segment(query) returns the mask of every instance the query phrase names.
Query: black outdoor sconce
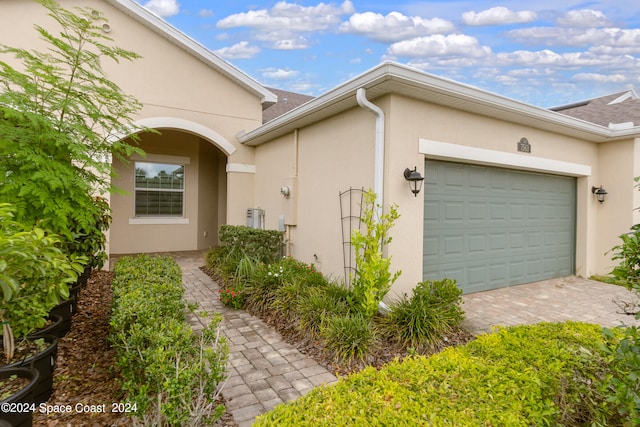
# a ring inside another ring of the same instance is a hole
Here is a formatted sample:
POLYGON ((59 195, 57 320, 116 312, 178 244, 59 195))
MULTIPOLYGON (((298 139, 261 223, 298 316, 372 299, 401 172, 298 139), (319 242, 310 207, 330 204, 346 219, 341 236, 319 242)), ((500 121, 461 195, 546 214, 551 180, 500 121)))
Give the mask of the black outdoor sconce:
POLYGON ((408 181, 410 190, 416 198, 422 188, 424 177, 417 171, 417 167, 414 167, 413 171, 408 168, 404 169, 404 178, 408 181))
POLYGON ((601 204, 605 201, 605 197, 608 193, 602 186, 598 187, 593 186, 592 188, 592 192, 595 196, 598 202, 601 204))

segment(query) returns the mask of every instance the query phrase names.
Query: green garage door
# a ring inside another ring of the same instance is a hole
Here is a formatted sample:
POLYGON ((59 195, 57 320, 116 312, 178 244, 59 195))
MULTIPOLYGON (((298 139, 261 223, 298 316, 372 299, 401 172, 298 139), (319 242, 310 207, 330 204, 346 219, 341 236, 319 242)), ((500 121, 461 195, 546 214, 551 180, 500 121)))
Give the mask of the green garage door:
POLYGON ((575 213, 576 183, 575 178, 499 168, 428 160, 426 166, 424 190, 425 203, 423 277, 430 280, 446 278, 456 279, 464 294, 574 274, 575 256, 575 213))

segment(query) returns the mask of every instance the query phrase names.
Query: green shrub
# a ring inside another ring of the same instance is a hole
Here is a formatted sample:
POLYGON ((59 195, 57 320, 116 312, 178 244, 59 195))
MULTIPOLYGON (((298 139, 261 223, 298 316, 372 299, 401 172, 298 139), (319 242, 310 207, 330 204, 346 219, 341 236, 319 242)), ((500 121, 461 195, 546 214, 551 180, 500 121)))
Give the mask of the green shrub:
POLYGON ((461 297, 462 292, 457 286, 455 280, 444 279, 440 281, 425 281, 418 284, 413 290, 413 295, 409 298, 406 294, 398 301, 392 304, 388 315, 383 318, 385 333, 391 338, 397 340, 404 345, 418 349, 423 349, 441 340, 456 329, 464 319, 464 313, 461 307, 462 302, 461 297))
POLYGON ((317 388, 294 402, 280 405, 270 412, 259 417, 255 426, 361 426, 384 425, 476 426, 531 426, 558 425, 567 426, 590 425, 590 420, 584 420, 584 413, 591 419, 598 419, 601 425, 623 425, 599 390, 607 364, 597 346, 602 342, 601 327, 575 322, 558 324, 546 323, 502 329, 495 333, 482 335, 465 346, 449 348, 428 358, 419 356, 392 363, 379 370, 370 367, 342 379, 336 384, 317 388))
POLYGON ((619 407, 619 413, 633 421, 633 425, 640 425, 640 328, 636 326, 627 326, 614 330, 606 328, 605 333, 606 343, 605 350, 611 364, 613 372, 609 380, 608 384, 613 393, 608 399, 619 407))
MULTIPOLYGON (((618 405, 620 413, 632 420, 633 425, 640 425, 640 329, 636 326, 618 327, 615 332, 621 334, 621 338, 617 338, 612 329, 605 329, 606 344, 605 349, 610 359, 614 372, 610 378, 608 384, 613 393, 610 397, 610 401, 618 405)), ((611 273, 616 283, 620 283, 634 292, 636 296, 640 298, 640 224, 633 225, 630 232, 620 236, 622 243, 613 248, 614 253, 613 260, 618 260, 619 264, 615 267, 611 273)), ((640 301, 629 301, 629 305, 635 312, 635 317, 640 320, 640 301)), ((635 177, 636 188, 640 188, 640 177, 635 177)))
POLYGON ((349 363, 355 360, 362 360, 369 352, 376 339, 375 333, 376 331, 372 321, 361 313, 359 312, 354 314, 350 313, 333 315, 327 318, 326 321, 321 323, 320 330, 320 334, 324 341, 325 350, 336 359, 349 363))
POLYGON ((226 225, 222 225, 219 230, 219 238, 221 244, 217 258, 223 260, 221 264, 223 271, 230 273, 234 272, 241 259, 248 257, 256 262, 269 263, 276 262, 282 255, 283 237, 282 233, 276 230, 265 230, 252 228, 244 226, 226 225))
POLYGON ((14 358, 14 335, 20 339, 44 326, 50 311, 63 298, 68 297, 68 285, 76 281, 86 262, 86 258, 65 255, 59 248, 61 241, 58 235, 49 233, 37 227, 26 226, 14 220, 15 209, 11 204, 0 203, 0 320, 2 324, 2 333, 0 338, 3 342, 3 350, 7 363, 14 358))
POLYGON ((350 314, 351 310, 347 300, 349 293, 345 288, 337 284, 327 284, 322 287, 315 286, 310 288, 298 301, 298 305, 293 309, 298 313, 298 328, 299 332, 312 338, 318 338, 327 321, 334 316, 344 316, 350 314))
POLYGON ((301 282, 308 283, 307 280, 318 280, 318 275, 321 281, 324 281, 321 274, 316 272, 313 266, 308 265, 290 257, 283 257, 273 264, 259 263, 253 272, 252 276, 247 279, 246 294, 246 299, 247 307, 250 311, 258 313, 264 313, 275 308, 278 291, 285 285, 296 282, 301 282))
POLYGON ((142 256, 121 258, 115 265, 115 273, 112 285, 113 292, 110 340, 117 353, 117 366, 121 372, 121 387, 128 401, 137 406, 137 415, 145 425, 176 426, 197 422, 208 425, 220 417, 224 410, 215 402, 219 385, 224 380, 227 352, 226 345, 220 336, 221 316, 214 316, 208 328, 199 336, 194 333, 185 320, 186 305, 183 299, 182 275, 179 267, 172 258, 142 256))

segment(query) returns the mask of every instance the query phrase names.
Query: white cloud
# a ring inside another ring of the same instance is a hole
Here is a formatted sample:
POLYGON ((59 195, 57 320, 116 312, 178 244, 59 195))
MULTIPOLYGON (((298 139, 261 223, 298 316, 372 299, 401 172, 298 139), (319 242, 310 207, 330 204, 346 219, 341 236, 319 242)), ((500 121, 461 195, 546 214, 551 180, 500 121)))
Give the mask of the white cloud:
POLYGON ((583 82, 608 83, 624 83, 628 81, 628 79, 625 75, 619 74, 611 74, 587 73, 579 73, 573 76, 572 76, 571 80, 583 82))
POLYGON ((294 32, 284 29, 286 30, 270 31, 266 31, 260 32, 254 35, 254 39, 262 42, 266 42, 267 46, 273 49, 280 50, 294 50, 305 49, 310 46, 310 42, 306 37, 298 35, 294 32))
POLYGON ((586 29, 570 28, 542 27, 534 27, 530 28, 514 30, 507 33, 508 37, 520 42, 528 44, 536 44, 550 46, 590 46, 589 51, 594 53, 607 54, 625 54, 640 53, 640 29, 600 28, 590 28, 586 29))
POLYGON ((297 38, 285 39, 280 39, 274 42, 271 46, 273 49, 280 50, 296 50, 305 49, 310 46, 309 42, 306 38, 302 37, 295 37, 297 38))
POLYGON ((269 68, 261 71, 264 78, 272 80, 288 80, 296 76, 300 73, 298 71, 287 69, 283 69, 269 68))
POLYGON ((203 17, 209 17, 214 16, 214 11, 210 9, 202 9, 198 11, 198 16, 203 17))
POLYGON ((217 23, 217 28, 226 29, 240 27, 248 27, 258 30, 267 30, 271 31, 285 29, 298 32, 308 32, 325 30, 339 24, 341 15, 353 13, 355 9, 351 1, 347 0, 340 5, 320 3, 315 6, 302 6, 284 1, 277 2, 270 10, 263 9, 230 15, 217 23))
POLYGON ((162 17, 167 17, 175 15, 179 13, 180 9, 177 0, 148 0, 143 6, 152 12, 162 17))
POLYGON ((223 58, 228 59, 248 59, 253 57, 261 51, 259 47, 249 45, 249 42, 243 41, 231 46, 219 49, 213 52, 215 53, 223 58))
POLYGON ((361 34, 378 41, 387 42, 393 42, 432 34, 452 32, 456 27, 449 21, 438 18, 429 19, 425 19, 415 16, 406 16, 398 12, 393 11, 385 16, 381 14, 372 12, 356 13, 351 16, 348 21, 343 23, 340 27, 340 31, 346 33, 361 34))
POLYGON ((568 12, 564 15, 557 19, 557 24, 563 26, 575 28, 603 27, 610 26, 611 22, 606 17, 603 12, 590 9, 585 9, 581 10, 573 10, 568 12))
POLYGON ((462 22, 467 25, 472 26, 504 25, 509 24, 530 22, 536 19, 537 15, 534 11, 513 11, 505 7, 498 6, 479 12, 472 11, 463 13, 462 16, 462 22))
POLYGON ((439 35, 421 37, 395 43, 390 46, 387 50, 387 54, 392 56, 407 57, 418 57, 435 56, 439 57, 458 56, 466 58, 476 58, 485 57, 491 54, 491 49, 485 46, 481 46, 478 40, 473 37, 461 34, 439 35))
POLYGON ((538 66, 542 65, 549 66, 566 68, 567 67, 581 67, 602 65, 604 61, 596 56, 583 52, 557 53, 547 49, 539 51, 530 51, 520 50, 512 52, 504 52, 496 54, 496 61, 498 65, 505 66, 538 66))

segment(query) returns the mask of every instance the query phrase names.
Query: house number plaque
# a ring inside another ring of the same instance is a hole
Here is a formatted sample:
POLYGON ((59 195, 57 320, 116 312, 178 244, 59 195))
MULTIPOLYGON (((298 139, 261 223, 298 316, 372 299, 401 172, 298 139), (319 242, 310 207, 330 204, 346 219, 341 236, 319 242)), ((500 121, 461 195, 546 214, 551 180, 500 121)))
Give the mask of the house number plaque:
POLYGON ((521 138, 519 142, 517 144, 517 150, 520 152, 531 153, 531 146, 526 138, 521 138))

